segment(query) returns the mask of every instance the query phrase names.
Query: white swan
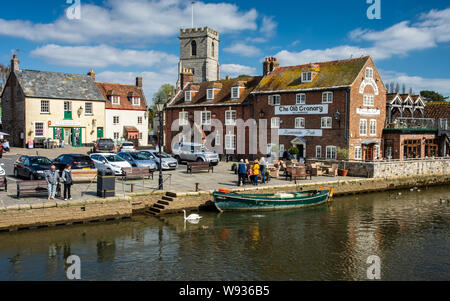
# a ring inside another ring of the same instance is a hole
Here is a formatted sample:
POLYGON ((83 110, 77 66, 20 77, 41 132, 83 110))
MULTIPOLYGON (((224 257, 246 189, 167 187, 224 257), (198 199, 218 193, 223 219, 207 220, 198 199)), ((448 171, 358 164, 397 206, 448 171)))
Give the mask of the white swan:
POLYGON ((196 214, 192 214, 187 217, 186 216, 186 210, 182 210, 184 214, 184 220, 191 221, 198 220, 202 218, 200 215, 196 214))

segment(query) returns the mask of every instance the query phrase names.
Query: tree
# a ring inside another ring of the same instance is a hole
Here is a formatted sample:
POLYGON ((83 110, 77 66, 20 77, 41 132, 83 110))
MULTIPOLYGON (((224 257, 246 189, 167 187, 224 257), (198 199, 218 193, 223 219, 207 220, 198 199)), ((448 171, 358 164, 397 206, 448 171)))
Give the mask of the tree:
POLYGON ((7 66, 3 66, 5 65, 0 64, 0 93, 1 93, 3 88, 5 87, 6 83, 7 80, 10 72, 10 68, 7 66))
POLYGON ((402 94, 406 94, 406 86, 403 82, 402 87, 402 94))
POLYGON ((390 82, 389 87, 389 93, 394 93, 394 82, 390 82))
POLYGON ((424 98, 426 102, 440 102, 445 101, 450 97, 445 97, 442 95, 434 91, 425 90, 420 92, 420 95, 424 98))
POLYGON ((399 83, 397 81, 395 88, 395 93, 399 93, 400 89, 399 83))
POLYGON ((168 84, 163 84, 153 96, 152 100, 153 102, 149 107, 149 124, 151 127, 153 126, 154 118, 157 112, 155 105, 155 104, 159 99, 164 102, 168 102, 169 98, 174 96, 175 91, 175 87, 173 85, 166 83, 168 84))

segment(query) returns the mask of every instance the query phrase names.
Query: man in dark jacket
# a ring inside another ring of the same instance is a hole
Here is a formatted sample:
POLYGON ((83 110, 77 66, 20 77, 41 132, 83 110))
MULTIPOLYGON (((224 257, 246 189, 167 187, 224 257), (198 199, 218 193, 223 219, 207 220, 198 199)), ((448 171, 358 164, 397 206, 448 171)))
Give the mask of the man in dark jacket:
POLYGON ((247 173, 246 164, 245 164, 243 159, 241 159, 238 165, 238 186, 241 186, 241 182, 243 186, 244 183, 245 185, 245 180, 247 177, 247 173))
POLYGON ((71 195, 71 187, 73 183, 71 168, 71 166, 69 163, 64 170, 62 174, 62 178, 64 185, 64 200, 68 200, 68 199, 72 200, 71 195))

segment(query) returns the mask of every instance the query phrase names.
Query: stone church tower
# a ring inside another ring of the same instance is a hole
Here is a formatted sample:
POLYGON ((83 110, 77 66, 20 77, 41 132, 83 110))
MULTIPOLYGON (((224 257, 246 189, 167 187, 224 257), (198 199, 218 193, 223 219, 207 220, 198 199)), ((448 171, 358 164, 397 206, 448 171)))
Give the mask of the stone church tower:
POLYGON ((215 81, 220 79, 219 54, 219 33, 207 27, 201 28, 180 29, 180 58, 178 74, 179 74, 179 79, 177 83, 177 88, 182 89, 180 77, 182 73, 186 70, 192 71, 194 79, 194 83, 200 83, 206 81, 215 81))

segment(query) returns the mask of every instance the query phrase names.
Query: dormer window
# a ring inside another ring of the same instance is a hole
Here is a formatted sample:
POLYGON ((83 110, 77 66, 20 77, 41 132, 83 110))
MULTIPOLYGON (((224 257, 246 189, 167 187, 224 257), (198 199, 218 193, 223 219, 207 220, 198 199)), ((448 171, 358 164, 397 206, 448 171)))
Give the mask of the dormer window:
POLYGON ((137 106, 141 105, 140 104, 140 97, 136 97, 135 96, 131 97, 131 99, 132 105, 137 106))
POLYGON ((241 96, 238 95, 240 94, 239 91, 239 87, 232 87, 231 92, 231 98, 233 99, 237 99, 241 96))
POLYGON ((110 96, 110 100, 112 104, 113 105, 120 105, 120 96, 112 95, 110 96))
POLYGON ((214 98, 214 89, 207 89, 207 100, 213 100, 214 98))
POLYGON ((302 75, 302 82, 312 82, 312 72, 303 72, 302 75))
POLYGON ((185 94, 185 102, 191 102, 191 91, 186 91, 185 94))
POLYGON ((366 70, 366 78, 373 78, 373 68, 369 67, 367 67, 366 70))

